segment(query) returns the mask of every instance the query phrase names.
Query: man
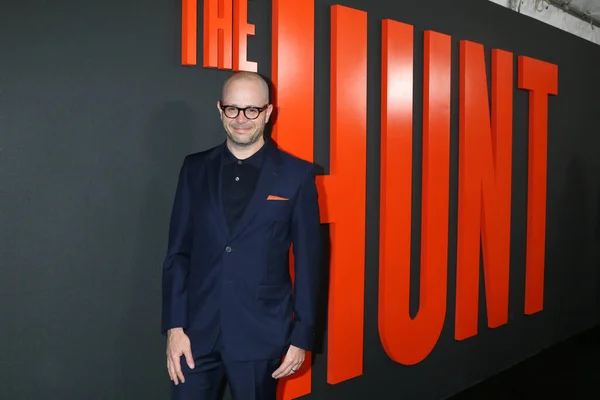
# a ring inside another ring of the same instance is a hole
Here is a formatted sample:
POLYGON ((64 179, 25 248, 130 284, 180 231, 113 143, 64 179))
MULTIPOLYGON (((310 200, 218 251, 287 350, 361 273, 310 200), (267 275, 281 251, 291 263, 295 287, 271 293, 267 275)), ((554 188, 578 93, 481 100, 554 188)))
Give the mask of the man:
POLYGON ((278 379, 295 373, 303 363, 306 351, 312 348, 314 336, 318 268, 320 257, 319 214, 314 165, 279 150, 264 138, 265 124, 269 122, 273 107, 269 102, 268 84, 257 74, 240 71, 225 81, 221 99, 217 105, 226 135, 226 141, 217 147, 187 156, 182 164, 171 217, 168 251, 163 268, 163 315, 162 330, 167 334, 167 368, 172 382, 174 399, 216 399, 224 377, 228 380, 232 395, 237 400, 275 400, 278 379), (289 267, 290 246, 294 255, 294 289, 289 267))

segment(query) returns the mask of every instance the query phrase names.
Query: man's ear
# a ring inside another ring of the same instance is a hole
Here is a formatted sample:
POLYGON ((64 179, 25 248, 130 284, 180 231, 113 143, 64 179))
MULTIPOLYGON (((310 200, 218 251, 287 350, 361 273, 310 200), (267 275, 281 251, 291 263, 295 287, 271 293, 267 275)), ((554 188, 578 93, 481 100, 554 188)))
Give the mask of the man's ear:
POLYGON ((266 114, 265 123, 269 122, 271 116, 273 111, 273 105, 271 104, 269 104, 268 108, 267 106, 266 114))

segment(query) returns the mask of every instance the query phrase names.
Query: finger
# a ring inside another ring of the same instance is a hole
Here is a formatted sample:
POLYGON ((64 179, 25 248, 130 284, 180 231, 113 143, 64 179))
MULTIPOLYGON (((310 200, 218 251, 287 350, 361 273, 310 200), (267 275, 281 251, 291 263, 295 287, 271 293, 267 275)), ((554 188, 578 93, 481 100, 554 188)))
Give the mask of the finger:
POLYGON ((185 380, 183 373, 181 369, 181 361, 179 357, 178 357, 176 362, 174 364, 176 375, 176 376, 182 384, 183 382, 184 384, 185 380))
POLYGON ((279 367, 272 375, 273 378, 278 379, 283 376, 290 368, 291 364, 291 360, 285 359, 284 361, 279 367))
POLYGON ((291 373, 292 367, 295 363, 296 362, 290 359, 286 359, 284 362, 278 369, 274 374, 274 378, 277 379, 287 376, 291 373))
POLYGON ((192 349, 188 348, 184 350, 184 356, 185 354, 186 361, 190 369, 194 369, 194 362, 191 350, 192 349))
POLYGON ((302 362, 300 362, 296 364, 291 368, 292 372, 296 372, 299 371, 302 366, 302 362))
POLYGON ((178 381, 174 366, 174 363, 171 358, 169 361, 169 365, 168 366, 170 378, 176 386, 178 383, 178 381))
POLYGON ((295 374, 299 370, 300 366, 300 365, 297 364, 290 367, 289 371, 284 376, 284 377, 289 376, 295 374))
POLYGON ((173 376, 173 380, 176 385, 181 382, 183 384, 184 380, 183 374, 181 370, 181 363, 180 356, 175 355, 171 355, 170 359, 171 365, 170 364, 171 370, 171 372, 173 376))
POLYGON ((272 377, 275 379, 279 379, 281 376, 284 369, 283 366, 280 366, 278 369, 273 372, 272 377))
POLYGON ((171 373, 173 377, 173 381, 175 385, 178 385, 180 383, 179 380, 176 369, 176 363, 172 361, 171 364, 171 373))
POLYGON ((167 371, 169 375, 170 380, 173 381, 173 376, 172 371, 171 362, 169 357, 167 357, 167 371))

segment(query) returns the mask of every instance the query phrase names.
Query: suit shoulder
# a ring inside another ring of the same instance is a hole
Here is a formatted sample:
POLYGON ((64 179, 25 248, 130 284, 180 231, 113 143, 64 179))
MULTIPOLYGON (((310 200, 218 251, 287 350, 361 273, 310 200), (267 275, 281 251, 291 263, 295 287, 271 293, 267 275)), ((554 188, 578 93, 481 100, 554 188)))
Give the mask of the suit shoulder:
POLYGON ((185 164, 193 168, 194 167, 199 165, 203 163, 213 155, 217 152, 220 146, 216 146, 202 151, 191 153, 185 156, 184 160, 184 164, 185 164))
POLYGON ((281 160, 284 165, 300 171, 304 172, 308 170, 314 170, 314 164, 310 162, 299 157, 293 155, 283 150, 279 149, 277 150, 280 152, 281 160))

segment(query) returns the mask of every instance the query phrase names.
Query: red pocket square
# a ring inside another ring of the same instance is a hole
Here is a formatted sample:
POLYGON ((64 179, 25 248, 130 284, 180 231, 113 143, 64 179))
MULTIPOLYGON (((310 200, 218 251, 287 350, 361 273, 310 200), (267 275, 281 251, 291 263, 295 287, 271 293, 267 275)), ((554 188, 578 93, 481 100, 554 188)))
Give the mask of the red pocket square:
POLYGON ((290 199, 274 195, 269 195, 267 198, 267 200, 288 200, 290 199))

